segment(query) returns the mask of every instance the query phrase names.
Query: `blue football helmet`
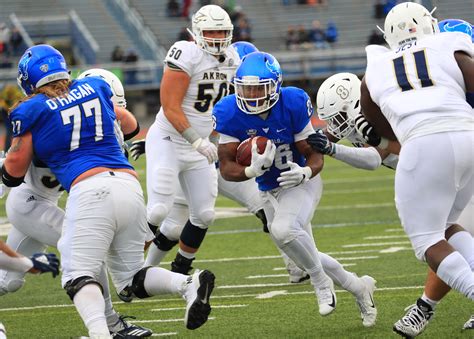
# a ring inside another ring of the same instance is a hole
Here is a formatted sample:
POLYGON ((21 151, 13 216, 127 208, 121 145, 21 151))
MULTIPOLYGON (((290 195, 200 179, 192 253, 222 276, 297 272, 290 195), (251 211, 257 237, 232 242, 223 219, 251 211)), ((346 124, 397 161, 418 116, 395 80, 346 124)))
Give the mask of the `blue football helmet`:
POLYGON ((242 60, 244 56, 253 52, 257 52, 258 50, 255 45, 249 42, 243 41, 238 41, 231 44, 231 46, 236 50, 239 55, 240 59, 242 60))
POLYGON ((282 73, 281 68, 277 60, 270 54, 262 52, 253 52, 244 57, 241 64, 237 70, 233 81, 235 87, 237 106, 244 112, 248 114, 259 114, 267 111, 276 104, 279 98, 282 82, 282 73))
POLYGON ((18 72, 17 81, 20 88, 21 88, 25 95, 30 95, 38 88, 51 82, 63 79, 70 79, 69 71, 67 68, 66 61, 61 53, 50 45, 43 44, 31 47, 25 51, 18 64, 18 72))
MULTIPOLYGON (((467 34, 473 38, 474 31, 472 25, 467 22, 463 20, 459 19, 447 19, 439 22, 439 28, 440 32, 461 32, 467 34)), ((474 43, 474 38, 473 41, 474 43)))

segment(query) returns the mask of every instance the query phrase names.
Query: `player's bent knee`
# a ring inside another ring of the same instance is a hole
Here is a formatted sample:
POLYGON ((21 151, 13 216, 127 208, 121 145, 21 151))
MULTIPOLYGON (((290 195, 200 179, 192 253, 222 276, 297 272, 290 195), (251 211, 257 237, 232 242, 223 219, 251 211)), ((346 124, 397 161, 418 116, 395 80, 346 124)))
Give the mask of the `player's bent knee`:
POLYGON ((74 296, 85 286, 89 284, 97 284, 103 293, 103 288, 101 284, 95 279, 91 277, 87 276, 83 276, 69 281, 65 284, 64 288, 66 291, 71 300, 74 300, 74 296))
POLYGON ((177 243, 178 245, 178 240, 172 240, 167 237, 162 233, 158 233, 158 235, 153 239, 153 243, 157 246, 157 248, 163 251, 168 251, 172 249, 177 243))
POLYGON ((140 270, 134 275, 131 288, 132 292, 136 297, 141 299, 150 297, 150 296, 145 289, 144 284, 145 279, 147 272, 147 270, 151 268, 153 266, 147 266, 149 267, 144 267, 140 270))
POLYGON ((12 279, 12 280, 0 282, 0 296, 15 292, 17 291, 24 285, 25 281, 24 279, 12 279))
POLYGON ((215 216, 215 212, 213 209, 209 209, 207 210, 203 210, 199 212, 198 216, 197 216, 200 222, 192 223, 202 228, 206 228, 214 222, 215 216))
POLYGON ((147 213, 147 219, 150 224, 155 225, 160 225, 163 220, 165 219, 169 212, 169 208, 164 204, 160 203, 153 205, 152 207, 147 213))
POLYGON ((273 238, 279 245, 283 245, 294 239, 296 236, 291 230, 289 227, 282 225, 277 224, 279 223, 273 223, 271 229, 271 233, 273 238))

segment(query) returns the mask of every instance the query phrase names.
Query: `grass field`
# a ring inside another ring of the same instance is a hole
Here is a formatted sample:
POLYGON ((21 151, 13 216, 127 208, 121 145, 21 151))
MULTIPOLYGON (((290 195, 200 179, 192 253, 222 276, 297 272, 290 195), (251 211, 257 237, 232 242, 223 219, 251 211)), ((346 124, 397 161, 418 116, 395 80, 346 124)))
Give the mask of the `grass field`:
MULTIPOLYGON (((427 267, 415 259, 408 240, 399 224, 393 201, 393 171, 383 168, 373 172, 358 170, 328 158, 322 174, 325 186, 322 200, 313 220, 314 232, 318 248, 341 261, 347 269, 360 275, 369 274, 378 281, 375 299, 379 312, 377 324, 369 330, 363 327, 352 295, 338 289, 338 305, 334 313, 324 318, 319 315, 313 289, 308 282, 301 284, 289 284, 284 265, 268 235, 261 232, 260 222, 253 216, 218 219, 208 233, 194 266, 211 270, 216 274, 216 287, 211 301, 214 308, 207 324, 195 331, 184 329, 183 320, 185 302, 177 296, 166 296, 134 301, 130 304, 115 301, 116 309, 123 314, 137 316, 136 322, 152 329, 156 336, 167 336, 207 338, 398 338, 391 329, 394 322, 404 314, 404 308, 413 303, 421 295, 427 267)), ((87 335, 87 331, 69 299, 60 287, 60 280, 45 276, 29 276, 23 290, 0 298, 0 320, 6 325, 9 338, 67 338, 87 335)), ((421 338, 474 338, 474 332, 462 332, 461 327, 474 311, 473 303, 455 292, 449 294, 437 308, 435 317, 421 338)), ((236 207, 235 203, 220 197, 217 206, 236 207)), ((143 159, 137 165, 143 177, 143 159)), ((165 260, 170 261, 175 255, 173 251, 165 260)), ((169 269, 169 261, 162 265, 169 269)))

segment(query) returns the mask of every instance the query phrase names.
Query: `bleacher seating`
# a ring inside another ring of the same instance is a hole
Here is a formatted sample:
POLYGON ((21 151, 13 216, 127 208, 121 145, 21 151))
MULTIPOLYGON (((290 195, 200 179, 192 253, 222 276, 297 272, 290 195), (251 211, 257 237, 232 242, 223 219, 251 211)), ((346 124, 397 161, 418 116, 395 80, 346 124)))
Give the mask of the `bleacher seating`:
POLYGON ((100 48, 97 57, 97 62, 108 62, 112 51, 115 45, 119 45, 125 50, 136 47, 131 39, 125 33, 118 22, 114 19, 104 5, 102 1, 92 0, 43 0, 39 1, 21 0, 16 0, 12 1, 0 1, 0 22, 9 22, 9 15, 15 12, 19 19, 23 17, 33 17, 38 18, 50 15, 67 15, 73 8, 87 27, 94 38, 98 43, 100 48))

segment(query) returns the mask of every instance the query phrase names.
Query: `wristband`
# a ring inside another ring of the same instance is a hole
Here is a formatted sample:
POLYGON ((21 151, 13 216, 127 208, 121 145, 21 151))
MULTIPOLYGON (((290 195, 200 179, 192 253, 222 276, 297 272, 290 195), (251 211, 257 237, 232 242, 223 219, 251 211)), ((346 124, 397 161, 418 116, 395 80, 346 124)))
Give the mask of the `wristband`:
POLYGON ((249 166, 245 168, 245 173, 246 177, 250 179, 251 178, 257 177, 256 176, 255 170, 251 167, 249 166))
POLYGON ((389 140, 385 138, 381 138, 380 144, 377 146, 378 148, 383 150, 387 149, 387 148, 389 144, 389 140))
POLYGON ((194 128, 190 127, 189 127, 186 129, 181 133, 184 139, 188 141, 190 144, 194 144, 198 139, 201 139, 200 135, 198 134, 194 128))

